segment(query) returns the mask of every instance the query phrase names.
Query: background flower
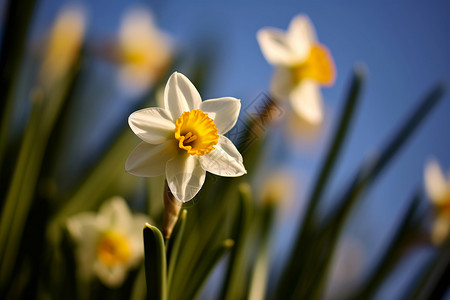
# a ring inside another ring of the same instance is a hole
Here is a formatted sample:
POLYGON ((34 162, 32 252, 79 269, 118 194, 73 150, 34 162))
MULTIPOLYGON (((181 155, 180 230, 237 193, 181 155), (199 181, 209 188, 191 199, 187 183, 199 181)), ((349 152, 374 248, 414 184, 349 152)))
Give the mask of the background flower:
POLYGON ((168 36, 156 27, 153 17, 150 12, 144 9, 135 8, 128 11, 124 14, 119 32, 118 41, 118 57, 120 64, 120 69, 118 74, 119 82, 127 89, 134 90, 138 93, 153 85, 164 73, 169 66, 172 55, 172 47, 170 44, 168 36))
POLYGON ((88 279, 95 275, 107 286, 114 288, 120 286, 125 279, 129 269, 134 268, 140 263, 144 256, 142 236, 142 228, 149 219, 147 216, 140 214, 132 214, 129 209, 124 199, 120 197, 114 197, 103 204, 100 208, 98 214, 90 212, 81 213, 72 217, 67 220, 67 229, 77 245, 76 252, 79 273, 82 278, 88 279))
POLYGON ((265 28, 258 31, 257 38, 263 54, 268 62, 276 66, 271 85, 271 92, 276 98, 285 99, 289 99, 292 107, 297 114, 307 121, 313 124, 318 124, 322 122, 323 116, 323 105, 320 90, 321 85, 330 86, 334 81, 335 75, 334 64, 330 55, 326 47, 318 43, 315 31, 308 17, 300 15, 293 19, 286 33, 274 28, 265 28))
POLYGON ((432 232, 432 241, 438 245, 442 243, 450 233, 450 177, 444 175, 438 163, 434 160, 430 160, 426 165, 424 174, 425 186, 428 197, 435 209, 435 217, 432 232))

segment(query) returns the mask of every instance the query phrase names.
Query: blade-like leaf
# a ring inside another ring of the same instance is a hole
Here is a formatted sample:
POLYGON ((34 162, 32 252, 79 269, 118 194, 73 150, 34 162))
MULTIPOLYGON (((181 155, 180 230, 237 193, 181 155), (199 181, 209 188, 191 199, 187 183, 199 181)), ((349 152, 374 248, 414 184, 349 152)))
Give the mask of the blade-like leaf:
POLYGON ((265 299, 266 290, 267 290, 270 261, 269 262, 270 252, 271 230, 273 225, 274 217, 276 210, 276 203, 271 202, 264 205, 258 219, 257 226, 259 237, 259 242, 256 248, 258 251, 256 255, 256 259, 253 267, 248 299, 257 300, 261 299, 261 300, 265 299))
POLYGON ((442 281, 444 281, 446 291, 448 287, 448 277, 444 277, 448 271, 450 264, 450 237, 449 235, 442 245, 438 249, 438 253, 434 257, 425 267, 423 271, 419 273, 419 276, 417 280, 411 284, 412 289, 408 289, 406 292, 406 296, 401 298, 404 299, 416 300, 425 299, 441 299, 440 297, 436 298, 432 298, 432 295, 436 297, 439 291, 437 289, 442 281))
POLYGON ((244 251, 245 238, 249 228, 250 222, 250 208, 252 201, 252 192, 249 184, 241 183, 238 188, 239 194, 239 206, 237 215, 233 230, 233 238, 235 241, 235 247, 232 249, 229 260, 225 279, 221 294, 221 299, 241 299, 244 286, 246 284, 245 280, 242 276, 245 272, 246 263, 243 259, 244 251))
POLYGON ((367 277, 365 281, 351 299, 355 300, 360 299, 372 299, 376 291, 386 278, 389 273, 396 265, 404 252, 407 241, 415 232, 417 224, 415 222, 417 210, 420 202, 422 198, 421 197, 422 192, 420 191, 414 194, 413 198, 409 201, 407 209, 395 232, 392 236, 388 245, 379 261, 375 264, 373 269, 367 277))
POLYGON ((169 296, 170 296, 171 286, 173 275, 175 271, 181 244, 183 238, 186 222, 187 215, 187 211, 185 208, 181 213, 176 226, 175 227, 170 240, 167 251, 168 271, 168 279, 167 284, 169 296))
POLYGON ((316 273, 318 277, 313 280, 315 286, 320 288, 309 289, 313 292, 323 290, 319 287, 322 286, 327 275, 327 271, 332 257, 335 246, 346 219, 351 209, 362 195, 365 190, 367 190, 384 169, 406 143, 424 119, 441 98, 444 92, 444 86, 438 85, 429 93, 402 125, 375 161, 369 159, 362 165, 346 191, 338 203, 338 209, 332 210, 336 212, 331 218, 326 227, 329 233, 326 250, 324 254, 324 260, 317 269, 316 273))
POLYGON ((145 268, 147 288, 147 299, 152 300, 167 300, 166 275, 166 259, 164 241, 161 232, 156 227, 146 224, 143 231, 144 238, 145 268))
POLYGON ((277 290, 277 295, 282 298, 286 298, 293 293, 295 288, 301 287, 301 285, 292 284, 292 278, 301 278, 300 273, 307 270, 303 267, 304 259, 308 259, 305 253, 307 246, 311 240, 311 228, 314 224, 316 210, 322 195, 325 190, 347 136, 355 110, 359 102, 361 88, 363 84, 365 75, 364 68, 355 68, 351 84, 337 128, 333 135, 333 139, 325 156, 325 159, 315 182, 303 222, 299 223, 298 236, 290 259, 283 274, 277 290))
POLYGON ((206 254, 203 258, 195 271, 189 281, 189 284, 183 292, 182 297, 185 299, 194 299, 199 292, 209 275, 212 271, 216 265, 223 257, 227 252, 227 251, 233 247, 234 241, 228 238, 219 245, 215 247, 206 254))

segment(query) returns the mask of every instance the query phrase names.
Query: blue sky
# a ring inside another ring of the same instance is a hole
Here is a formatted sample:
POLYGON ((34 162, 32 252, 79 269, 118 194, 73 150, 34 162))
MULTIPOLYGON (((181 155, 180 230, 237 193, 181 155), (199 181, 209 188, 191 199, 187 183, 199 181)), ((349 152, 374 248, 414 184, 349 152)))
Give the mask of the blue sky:
MULTIPOLYGON (((315 145, 305 147, 293 137, 283 148, 283 157, 273 155, 276 164, 299 171, 302 189, 299 198, 307 194, 311 180, 314 176, 330 130, 342 105, 353 66, 362 61, 368 72, 368 79, 363 92, 363 100, 359 108, 347 143, 328 195, 330 199, 337 194, 364 158, 375 154, 422 97, 439 81, 449 86, 450 78, 450 1, 381 1, 373 2, 351 1, 218 1, 114 1, 100 0, 83 2, 90 13, 88 40, 93 40, 114 36, 119 26, 121 13, 135 3, 152 9, 161 28, 170 34, 190 63, 197 50, 205 51, 214 58, 208 83, 202 95, 205 99, 230 95, 242 99, 244 107, 263 91, 267 92, 273 68, 266 62, 259 49, 256 39, 257 30, 266 26, 286 29, 291 19, 299 13, 307 14, 315 25, 320 42, 329 48, 334 58, 338 75, 334 87, 323 89, 328 118, 322 135, 315 145)), ((394 162, 386 171, 358 208, 348 231, 362 239, 373 252, 379 249, 415 187, 422 184, 423 168, 428 157, 436 157, 444 169, 450 169, 450 139, 447 131, 450 127, 450 93, 448 93, 394 162)), ((82 159, 89 154, 83 152, 101 139, 120 115, 123 99, 113 91, 102 95, 97 103, 92 104, 93 115, 84 120, 86 128, 97 122, 91 135, 78 135, 76 139, 85 139, 84 148, 76 149, 82 159), (103 111, 107 106, 110 113, 99 118, 94 117, 96 111, 103 111)), ((54 0, 42 0, 42 6, 36 19, 33 37, 43 33, 49 25, 62 2, 54 0)), ((182 62, 176 69, 181 72, 190 72, 190 64, 182 62)), ((108 84, 106 75, 101 84, 108 84)), ((105 75, 100 69, 97 74, 105 75)))

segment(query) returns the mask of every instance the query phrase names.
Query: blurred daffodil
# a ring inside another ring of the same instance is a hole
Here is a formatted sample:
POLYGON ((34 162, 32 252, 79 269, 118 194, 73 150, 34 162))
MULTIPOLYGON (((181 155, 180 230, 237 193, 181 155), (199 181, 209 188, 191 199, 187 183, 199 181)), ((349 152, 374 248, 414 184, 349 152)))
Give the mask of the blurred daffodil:
POLYGON ((278 169, 280 170, 273 171, 269 173, 270 175, 265 179, 263 184, 261 188, 260 197, 261 201, 263 205, 274 205, 281 204, 281 206, 288 207, 291 209, 296 188, 298 188, 298 184, 295 180, 295 175, 291 172, 285 169, 278 169))
POLYGON ((436 211, 436 215, 433 226, 432 235, 432 242, 438 245, 442 243, 447 238, 450 233, 450 176, 445 176, 437 162, 432 160, 427 163, 424 174, 425 186, 427 194, 436 211))
POLYGON ((335 79, 335 70, 333 61, 328 49, 317 41, 315 31, 308 17, 303 15, 299 15, 292 20, 288 30, 285 32, 275 28, 264 28, 258 31, 257 38, 262 52, 267 61, 276 67, 275 73, 272 79, 271 86, 271 92, 276 98, 283 99, 289 99, 294 111, 302 118, 308 122, 315 125, 321 123, 323 119, 323 105, 320 90, 320 86, 329 86, 333 84, 335 79))
POLYGON ((168 67, 171 59, 172 52, 168 37, 158 29, 155 25, 152 17, 148 11, 141 9, 132 9, 124 15, 119 33, 118 44, 118 58, 121 65, 119 73, 119 80, 124 86, 133 90, 142 91, 155 83, 168 67))
POLYGON ((109 287, 114 288, 120 286, 125 279, 129 269, 137 266, 144 256, 142 237, 142 229, 145 223, 150 220, 144 215, 131 213, 124 199, 120 197, 114 197, 101 206, 98 214, 87 212, 76 215, 68 219, 67 224, 68 231, 77 244, 76 257, 78 261, 79 273, 81 277, 88 279, 95 275, 99 278, 102 283, 109 287))
POLYGON ((222 176, 240 176, 246 173, 242 157, 232 142, 223 135, 235 125, 238 117, 241 105, 239 99, 228 97, 207 100, 202 102, 200 95, 188 78, 176 72, 170 76, 164 91, 164 108, 147 108, 132 113, 129 118, 129 124, 134 133, 143 140, 132 152, 127 159, 125 169, 130 173, 137 176, 150 177, 161 175, 165 172, 167 183, 171 192, 177 200, 184 202, 191 200, 199 191, 205 180, 206 171, 222 176))
POLYGON ((59 14, 54 24, 50 34, 43 63, 40 73, 40 81, 49 85, 53 84, 58 79, 66 74, 74 64, 79 53, 85 32, 86 22, 86 15, 84 9, 77 5, 72 4, 64 8, 59 14))

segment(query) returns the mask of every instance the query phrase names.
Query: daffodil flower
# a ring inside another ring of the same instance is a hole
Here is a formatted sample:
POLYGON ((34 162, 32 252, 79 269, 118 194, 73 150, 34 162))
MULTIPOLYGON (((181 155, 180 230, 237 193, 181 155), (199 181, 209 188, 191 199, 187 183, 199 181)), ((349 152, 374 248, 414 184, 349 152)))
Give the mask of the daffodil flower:
POLYGON ((217 175, 233 177, 242 175, 246 173, 242 157, 232 142, 223 135, 233 127, 237 120, 241 105, 239 99, 228 97, 207 100, 203 102, 197 90, 187 77, 175 71, 170 77, 164 90, 164 108, 149 108, 137 111, 131 114, 129 118, 129 125, 133 131, 142 141, 132 152, 127 159, 125 169, 130 173, 137 176, 148 177, 158 176, 164 173, 170 190, 177 200, 184 202, 191 200, 199 191, 204 182, 206 171, 217 175))
POLYGON ((157 28, 150 13, 141 9, 132 9, 125 14, 119 31, 118 46, 120 64, 119 79, 123 86, 130 88, 137 91, 141 91, 153 84, 164 72, 170 63, 172 50, 167 36, 157 28))
POLYGON ((67 224, 68 231, 77 244, 76 253, 76 257, 78 261, 78 271, 81 277, 85 279, 90 279, 94 274, 98 277, 102 283, 109 287, 114 288, 120 286, 125 279, 129 269, 138 266, 144 255, 142 236, 142 229, 145 223, 150 220, 147 216, 140 214, 132 214, 129 209, 124 199, 120 197, 114 197, 101 206, 98 214, 87 212, 76 215, 68 219, 67 224))
POLYGON ((312 124, 318 124, 322 122, 323 118, 323 105, 320 90, 320 86, 329 86, 333 84, 335 77, 335 70, 333 61, 328 49, 317 41, 315 31, 308 17, 303 15, 299 15, 292 20, 288 30, 285 32, 275 28, 264 28, 258 31, 257 38, 262 52, 267 61, 276 67, 276 68, 271 84, 271 92, 276 98, 283 99, 289 99, 292 107, 297 114, 306 121, 312 124))
POLYGON ((49 38, 40 74, 40 80, 45 83, 51 85, 62 76, 66 74, 73 65, 79 53, 85 32, 86 24, 86 14, 84 10, 81 6, 72 4, 65 7, 62 10, 59 14, 52 28, 49 38))
POLYGON ((432 233, 432 242, 439 245, 447 238, 450 233, 450 176, 445 177, 436 160, 430 160, 426 166, 424 176, 426 192, 435 209, 436 215, 433 226, 432 233))

